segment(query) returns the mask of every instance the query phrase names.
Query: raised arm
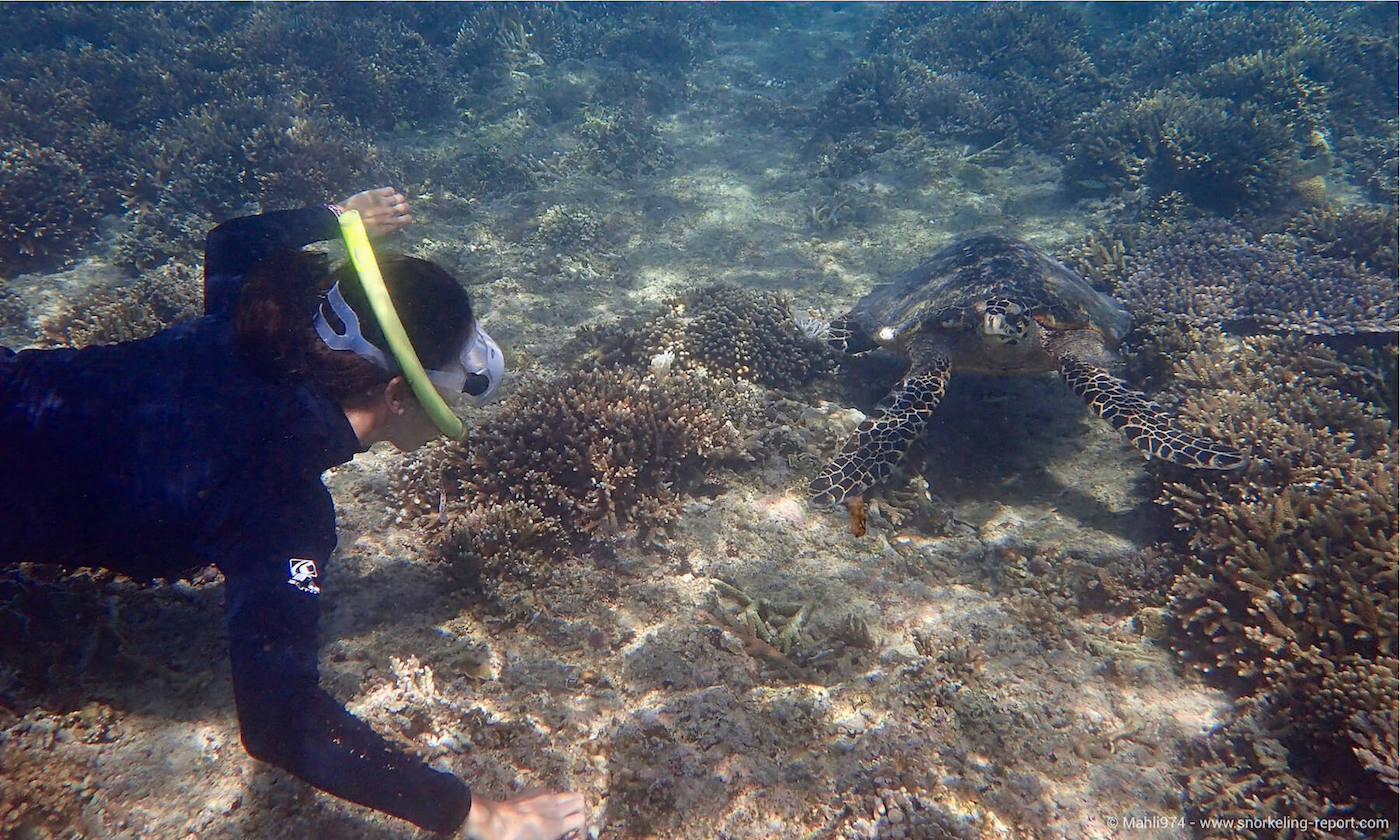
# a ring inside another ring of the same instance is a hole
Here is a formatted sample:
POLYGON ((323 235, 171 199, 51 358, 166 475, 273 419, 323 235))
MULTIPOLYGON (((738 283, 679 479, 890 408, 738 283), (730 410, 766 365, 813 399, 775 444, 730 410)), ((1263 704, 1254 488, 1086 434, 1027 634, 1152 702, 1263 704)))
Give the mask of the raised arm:
POLYGON ((354 209, 360 212, 371 235, 378 236, 390 233, 412 222, 413 218, 406 198, 390 186, 358 192, 340 203, 236 218, 221 224, 207 234, 205 256, 205 314, 229 314, 235 309, 246 273, 255 263, 279 250, 293 249, 338 236, 337 217, 343 210, 354 209))

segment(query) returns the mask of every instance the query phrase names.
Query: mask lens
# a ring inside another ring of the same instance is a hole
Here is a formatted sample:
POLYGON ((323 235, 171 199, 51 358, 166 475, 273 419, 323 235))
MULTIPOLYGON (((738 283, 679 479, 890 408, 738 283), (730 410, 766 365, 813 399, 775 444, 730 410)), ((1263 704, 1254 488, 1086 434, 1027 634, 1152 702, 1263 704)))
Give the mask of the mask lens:
POLYGON ((478 397, 485 393, 490 386, 491 380, 488 376, 477 373, 468 372, 462 389, 464 393, 474 397, 478 397))
POLYGON ((467 407, 466 396, 462 391, 449 389, 435 384, 434 388, 444 401, 455 413, 459 413, 467 407))

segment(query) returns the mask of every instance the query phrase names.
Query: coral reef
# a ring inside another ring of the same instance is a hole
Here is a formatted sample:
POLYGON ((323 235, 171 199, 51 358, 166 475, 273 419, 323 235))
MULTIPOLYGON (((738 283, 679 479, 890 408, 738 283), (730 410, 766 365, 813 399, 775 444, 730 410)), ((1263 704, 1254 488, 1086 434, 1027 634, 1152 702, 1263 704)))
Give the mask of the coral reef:
POLYGON ((821 115, 820 131, 836 139, 877 126, 896 129, 915 127, 936 136, 948 138, 994 138, 1005 134, 1009 126, 997 103, 989 101, 977 88, 985 86, 986 79, 962 73, 937 72, 921 62, 902 56, 878 54, 856 64, 826 94, 817 112, 821 115))
POLYGON ((673 162, 674 156, 662 138, 654 120, 641 109, 634 107, 601 106, 587 109, 577 130, 581 142, 571 156, 582 169, 595 174, 630 176, 654 174, 663 170, 673 162))
POLYGON ((539 217, 537 235, 541 242, 553 249, 567 254, 584 250, 598 239, 602 233, 603 223, 596 213, 588 208, 567 206, 556 204, 546 209, 539 217))
POLYGON ((547 572, 550 561, 571 549, 573 540, 563 530, 559 521, 546 515, 536 506, 528 502, 509 501, 503 503, 472 506, 449 517, 444 506, 445 527, 434 538, 434 553, 449 562, 451 574, 461 586, 471 589, 486 588, 490 597, 501 600, 508 582, 528 585, 547 572))
POLYGON ((142 269, 161 264, 167 257, 192 258, 211 220, 256 205, 289 205, 322 199, 326 193, 362 186, 369 169, 366 138, 349 120, 383 120, 386 126, 440 112, 445 97, 434 97, 437 62, 426 60, 424 43, 404 30, 394 12, 370 11, 364 16, 289 15, 250 7, 161 9, 29 7, 5 21, 26 49, 9 51, 0 62, 0 79, 28 81, 24 90, 6 81, 0 105, 8 130, 2 153, 12 171, 3 182, 25 190, 28 220, 12 240, 15 249, 67 253, 82 244, 100 212, 117 211, 126 216, 124 256, 142 269), (356 63, 355 72, 327 72, 327 62, 356 63), (393 52, 378 51, 388 32, 395 34, 393 52), (368 66, 356 56, 383 53, 368 66), (160 231, 177 231, 164 243, 160 231))
POLYGON ((504 568, 526 575, 531 566, 566 547, 583 548, 597 541, 632 536, 645 540, 678 513, 684 486, 698 477, 706 465, 736 444, 736 433, 721 406, 726 402, 718 387, 699 378, 676 374, 660 380, 622 369, 572 372, 558 381, 525 383, 488 421, 472 428, 464 441, 431 447, 404 468, 397 481, 406 501, 405 515, 437 535, 432 537, 437 555, 464 563, 467 579, 504 568))
POLYGON ((128 282, 110 283, 84 292, 80 303, 45 321, 41 326, 49 342, 73 347, 115 343, 147 337, 177 323, 198 317, 203 307, 203 284, 200 268, 172 260, 128 282))
POLYGON ((1191 353, 1177 365, 1182 415, 1204 425, 1214 418, 1230 418, 1211 434, 1254 453, 1240 476, 1226 482, 1200 476, 1164 483, 1162 498, 1190 543, 1191 557, 1172 585, 1172 608, 1182 625, 1181 655, 1242 692, 1241 708, 1280 744, 1255 739, 1231 745, 1228 737, 1211 747, 1213 757, 1192 781, 1194 800, 1213 814, 1227 815, 1264 800, 1276 813, 1296 817, 1319 814, 1312 805, 1334 803, 1358 814, 1393 814, 1396 800, 1386 792, 1395 762, 1394 741, 1376 735, 1377 722, 1392 714, 1397 704, 1398 535, 1395 430, 1374 408, 1345 392, 1356 375, 1336 352, 1300 337, 1249 338, 1233 358, 1191 353), (1310 768, 1329 767, 1324 777, 1310 768))
POLYGON ((1145 188, 1158 196, 1177 191, 1196 205, 1223 212, 1272 204, 1287 196, 1300 172, 1302 150, 1282 117, 1252 103, 1173 92, 1160 92, 1124 101, 1109 101, 1081 115, 1075 122, 1065 150, 1064 179, 1076 188, 1112 186, 1127 192, 1145 188))
POLYGON ((5 209, 0 215, 0 268, 10 268, 26 258, 62 254, 80 244, 96 230, 97 205, 92 196, 91 185, 80 164, 57 149, 43 147, 32 141, 0 148, 0 201, 5 209))
POLYGON ((1077 192, 1147 188, 1159 196, 1178 190, 1194 203, 1220 211, 1276 207, 1280 200, 1325 201, 1333 178, 1346 177, 1371 185, 1379 201, 1395 176, 1381 161, 1394 159, 1394 126, 1385 124, 1394 110, 1396 46, 1390 23, 1359 9, 1273 5, 1261 7, 1181 7, 1181 13, 1165 14, 1152 7, 1063 7, 1002 3, 964 5, 912 4, 885 8, 870 29, 867 54, 829 88, 811 120, 821 174, 848 177, 870 166, 873 155, 907 142, 909 132, 990 142, 999 137, 1065 156, 1065 182, 1077 192))
POLYGON ((1074 12, 1068 8, 1010 3, 993 3, 969 5, 903 4, 886 7, 870 30, 869 43, 872 54, 886 53, 924 64, 934 74, 967 74, 954 79, 973 96, 990 99, 1002 125, 1019 140, 1049 150, 1063 141, 1069 118, 1093 106, 1101 95, 1102 78, 1086 48, 1086 31, 1074 12))
POLYGON ((1323 830, 1315 821, 1318 817, 1343 813, 1347 803, 1334 800, 1300 779, 1289 763, 1288 749, 1278 740, 1250 723, 1237 724, 1201 743, 1188 758, 1196 764, 1185 774, 1187 810, 1199 825, 1207 818, 1218 820, 1223 828, 1201 831, 1202 840, 1224 840, 1236 838, 1263 840, 1280 836, 1280 826, 1309 826, 1306 832, 1295 835, 1319 840, 1359 840, 1369 833, 1323 830))
POLYGON ((298 95, 288 98, 242 95, 214 104, 204 104, 162 122, 131 149, 132 182, 123 190, 128 208, 128 227, 119 235, 118 249, 123 261, 138 268, 153 267, 172 257, 188 259, 201 250, 205 232, 219 219, 262 206, 270 209, 315 203, 328 195, 347 195, 371 178, 374 152, 362 135, 347 119, 330 114, 309 96, 298 95))
POLYGON ((1128 275, 1114 291, 1140 319, 1179 318, 1196 325, 1242 323, 1258 328, 1316 334, 1391 332, 1397 330, 1397 304, 1393 280, 1350 260, 1314 255, 1286 234, 1257 237, 1241 227, 1222 220, 1206 220, 1166 235, 1161 242, 1130 262, 1128 275))
MULTIPOLYGON (((404 519, 386 522, 384 474, 405 463, 377 450, 330 474, 342 536, 328 610, 325 685, 373 726, 492 797, 533 785, 580 790, 603 836, 909 838, 1071 834, 1104 813, 1181 815, 1177 747, 1194 742, 1183 781, 1193 817, 1391 816, 1397 779, 1393 575, 1396 384, 1393 289, 1362 311, 1395 269, 1396 99, 1394 8, 1385 4, 418 4, 346 7, 187 4, 10 4, 0 29, 0 162, 16 161, 24 190, 0 219, 0 275, 0 326, 78 346, 140 336, 197 311, 199 243, 218 219, 393 182, 421 211, 407 247, 433 253, 490 302, 487 320, 520 371, 564 371, 482 411, 467 444, 431 445, 403 468, 404 519), (1144 322, 1128 348, 1132 377, 1255 454, 1239 485, 1165 470, 1160 511, 1106 450, 1062 447, 1035 381, 957 419, 1001 443, 982 458, 938 444, 945 503, 916 474, 870 504, 871 539, 858 543, 810 509, 794 484, 838 426, 859 422, 831 403, 871 405, 899 373, 891 359, 864 359, 858 376, 834 377, 820 319, 797 325, 780 285, 822 307, 850 300, 891 265, 975 224, 1006 223, 1043 242, 1091 227, 1076 267, 1107 294, 1139 282, 1144 322), (1155 645, 1169 629, 1177 652, 1241 695, 1236 721, 1221 729, 1220 693, 1182 675, 1155 645), (1220 333, 1226 327, 1344 333, 1327 343, 1220 333), (580 354, 558 347, 578 322, 620 315, 629 319, 585 333, 580 354), (1182 544, 1118 550, 1117 541, 1155 540, 1175 520, 1182 544), (737 436, 756 460, 739 477, 725 455, 737 436), (113 254, 144 276, 110 285, 105 267, 113 254), (1240 230, 1196 225, 1223 210, 1240 230), (70 274, 36 273, 91 252, 70 274), (684 287, 649 313, 627 311, 684 287)), ((135 815, 149 837, 416 836, 415 830, 307 790, 239 750, 214 585, 170 620, 127 623, 143 602, 107 584, 42 598, 0 579, 0 836, 129 833, 135 815), (73 712, 14 711, 34 684, 77 696, 73 712)))
POLYGON ((834 369, 837 356, 827 344, 811 336, 794 318, 789 297, 783 293, 757 291, 724 284, 714 284, 691 290, 667 301, 660 311, 633 316, 615 323, 581 331, 574 355, 591 363, 640 365, 649 364, 663 375, 673 370, 702 370, 711 375, 748 380, 776 389, 795 389, 834 369))
POLYGON ((1387 277, 1395 277, 1400 268, 1397 258, 1396 232, 1400 222, 1396 204, 1386 205, 1361 204, 1342 207, 1329 205, 1300 213, 1288 222, 1284 231, 1294 237, 1307 252, 1320 257, 1350 260, 1365 268, 1387 277))
POLYGON ((1267 4, 1249 12, 1232 7, 1201 5, 1186 8, 1180 15, 1143 15, 1138 21, 1138 30, 1133 36, 1109 45, 1110 52, 1129 68, 1125 75, 1136 81, 1168 79, 1192 74, 1239 56, 1276 53, 1297 42, 1310 27, 1319 27, 1321 22, 1312 11, 1290 4, 1267 4))
POLYGON ((23 329, 28 325, 29 307, 22 295, 5 288, 0 288, 0 345, 18 344, 6 338, 11 332, 23 329))

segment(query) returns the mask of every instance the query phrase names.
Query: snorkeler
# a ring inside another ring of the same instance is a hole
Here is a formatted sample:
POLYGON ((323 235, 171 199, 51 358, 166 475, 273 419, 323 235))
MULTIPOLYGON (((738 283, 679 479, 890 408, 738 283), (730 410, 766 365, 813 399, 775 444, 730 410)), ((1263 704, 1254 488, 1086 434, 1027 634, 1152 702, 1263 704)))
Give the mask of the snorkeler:
POLYGON ((431 767, 385 740, 318 685, 319 578, 336 542, 334 505, 319 475, 382 440, 409 451, 459 424, 442 399, 482 402, 498 388, 504 369, 499 349, 476 323, 466 292, 448 273, 421 258, 393 257, 376 264, 363 233, 388 234, 413 221, 406 198, 388 187, 358 193, 339 204, 233 219, 211 230, 205 247, 205 316, 142 340, 82 349, 0 350, 0 522, 0 560, 109 568, 138 578, 177 577, 213 563, 224 574, 227 630, 241 740, 248 752, 329 793, 436 831, 481 840, 554 840, 585 835, 584 803, 581 795, 537 793, 498 802, 473 796, 466 782, 431 767), (300 250, 307 244, 339 236, 343 227, 355 263, 332 273, 324 256, 300 250))

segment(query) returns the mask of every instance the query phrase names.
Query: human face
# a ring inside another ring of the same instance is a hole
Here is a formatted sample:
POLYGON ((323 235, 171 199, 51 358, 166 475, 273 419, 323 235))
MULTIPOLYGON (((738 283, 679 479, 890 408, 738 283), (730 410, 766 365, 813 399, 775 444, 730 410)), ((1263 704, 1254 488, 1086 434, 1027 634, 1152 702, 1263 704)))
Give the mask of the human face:
POLYGON ((386 383, 372 388, 362 398, 342 407, 362 447, 368 447, 380 441, 389 441, 402 451, 412 451, 438 436, 440 432, 414 395, 411 388, 401 376, 396 376, 386 383))
POLYGON ((396 376, 388 385, 385 392, 387 413, 382 431, 382 439, 387 440, 402 452, 413 451, 442 434, 436 425, 413 393, 411 388, 402 376, 396 376))

